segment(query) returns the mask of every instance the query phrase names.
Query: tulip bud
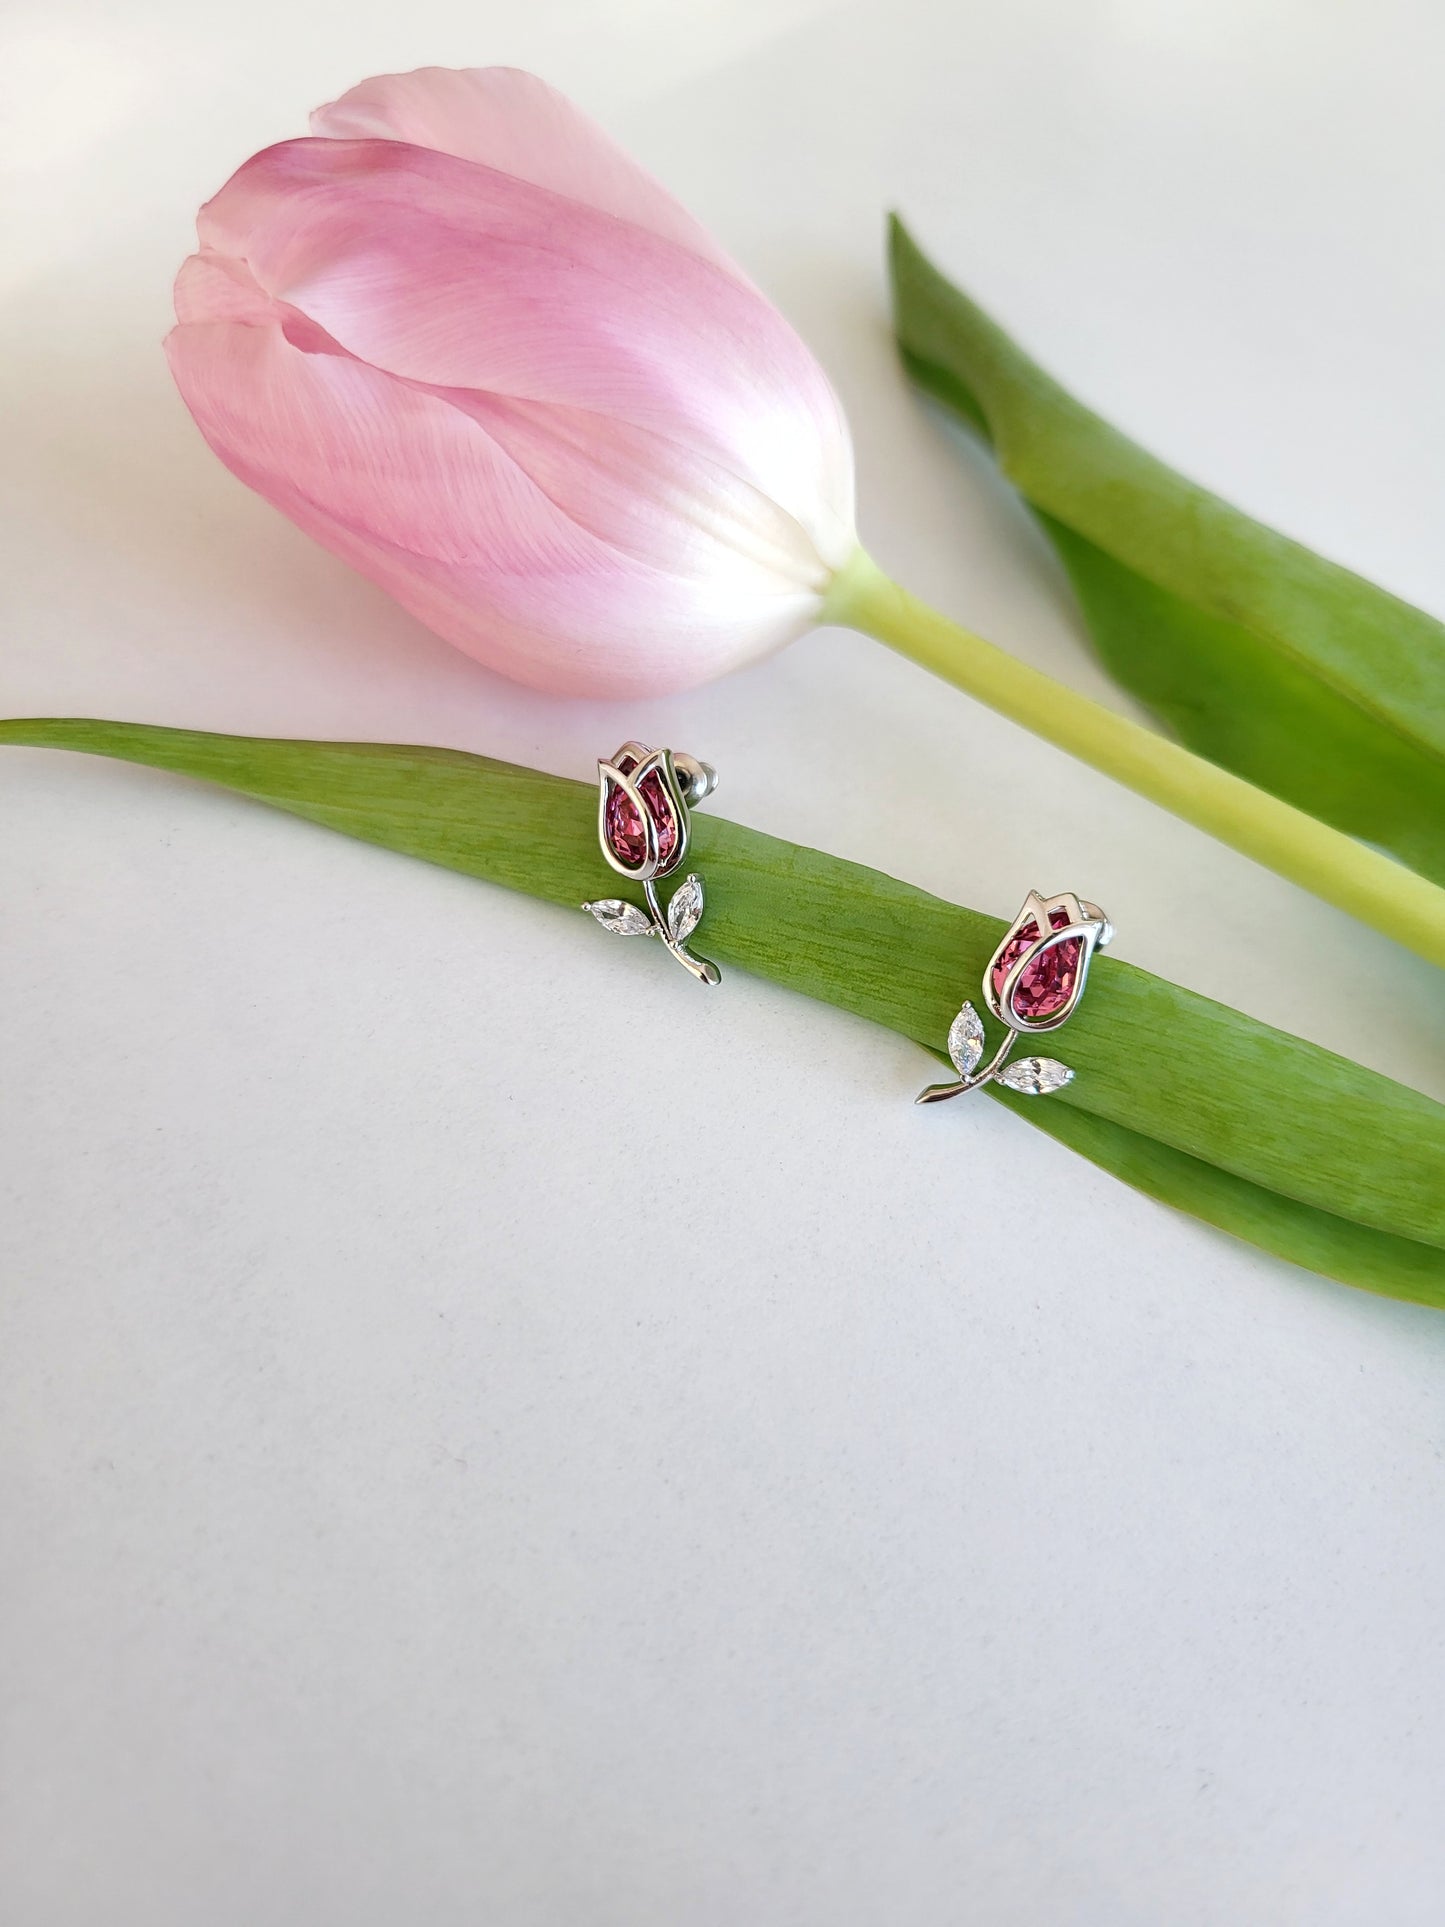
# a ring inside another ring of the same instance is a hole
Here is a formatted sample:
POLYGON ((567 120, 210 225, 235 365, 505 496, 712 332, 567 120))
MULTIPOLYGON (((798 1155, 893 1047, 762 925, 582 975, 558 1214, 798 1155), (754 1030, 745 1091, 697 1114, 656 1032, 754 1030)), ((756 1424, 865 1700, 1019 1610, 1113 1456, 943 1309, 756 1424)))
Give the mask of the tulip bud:
POLYGON ((669 749, 652 750, 636 742, 627 742, 609 762, 599 762, 599 830, 604 856, 613 869, 634 881, 643 882, 667 876, 684 861, 691 827, 687 796, 669 749))
POLYGON ((200 250, 181 269, 167 357, 183 397, 210 445, 234 473, 440 634, 500 672, 552 692, 617 696, 689 688, 782 646, 818 622, 833 576, 855 552, 852 453, 845 419, 826 377, 798 336, 688 213, 569 103, 532 76, 512 70, 426 71, 368 81, 312 117, 313 138, 286 141, 251 158, 199 213, 200 250))
POLYGON ((1099 908, 1067 893, 1045 899, 1033 891, 993 956, 985 976, 985 997, 992 1014, 1017 1032, 1044 1032, 1058 1027, 1070 1016, 1082 995, 1094 949, 1108 943, 1114 932, 1099 908))

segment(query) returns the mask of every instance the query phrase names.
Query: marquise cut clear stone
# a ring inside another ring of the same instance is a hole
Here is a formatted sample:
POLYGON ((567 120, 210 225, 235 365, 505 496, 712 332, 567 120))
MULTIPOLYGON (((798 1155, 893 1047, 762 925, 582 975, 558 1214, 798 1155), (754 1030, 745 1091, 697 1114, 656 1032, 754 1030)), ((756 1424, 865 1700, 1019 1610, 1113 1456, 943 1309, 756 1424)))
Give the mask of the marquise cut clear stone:
POLYGON ((667 918, 670 932, 675 942, 684 942, 700 922, 704 905, 704 892, 701 878, 690 874, 677 889, 668 907, 667 918))
POLYGON ((615 934, 623 936, 650 935, 654 933, 650 917, 634 904, 617 899, 605 899, 587 902, 582 907, 604 928, 615 934))
POLYGON ((971 1002, 965 1002, 951 1026, 947 1041, 948 1053, 961 1078, 969 1078, 981 1059, 984 1045, 984 1032, 982 1023, 971 1002))
POLYGON ((1015 1061, 998 1073, 998 1081, 1016 1092, 1033 1096, 1051 1093, 1062 1088, 1072 1081, 1075 1074, 1071 1068, 1055 1060, 1044 1058, 1030 1057, 1015 1061))

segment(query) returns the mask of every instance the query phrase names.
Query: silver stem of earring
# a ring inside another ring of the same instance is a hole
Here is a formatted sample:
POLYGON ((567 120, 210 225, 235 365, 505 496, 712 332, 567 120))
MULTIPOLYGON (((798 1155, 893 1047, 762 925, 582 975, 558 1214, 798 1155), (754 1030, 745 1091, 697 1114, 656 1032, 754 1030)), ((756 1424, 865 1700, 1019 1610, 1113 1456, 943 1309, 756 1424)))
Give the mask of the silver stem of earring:
POLYGON ((1010 1028, 989 1064, 969 1077, 945 1084, 933 1085, 920 1092, 914 1102, 920 1104, 941 1102, 985 1085, 992 1080, 1004 1066, 1021 1033, 1010 1028))
POLYGON ((673 937, 658 897, 654 879, 644 881, 643 889, 656 934, 670 953, 697 979, 706 984, 715 985, 721 982, 721 974, 716 965, 705 959, 695 957, 673 937))

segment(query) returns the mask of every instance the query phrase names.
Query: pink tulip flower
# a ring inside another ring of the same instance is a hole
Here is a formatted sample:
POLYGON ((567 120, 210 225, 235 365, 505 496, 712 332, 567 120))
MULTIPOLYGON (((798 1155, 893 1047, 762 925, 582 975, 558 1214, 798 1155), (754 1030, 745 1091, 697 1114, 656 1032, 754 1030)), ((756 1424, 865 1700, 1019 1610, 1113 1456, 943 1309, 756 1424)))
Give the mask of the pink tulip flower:
POLYGON ((795 332, 681 206, 558 93, 522 71, 430 69, 367 81, 312 117, 312 137, 284 142, 251 158, 199 214, 200 250, 182 266, 167 353, 177 383, 204 436, 229 469, 442 636, 502 673, 556 693, 622 695, 690 687, 777 648, 816 624, 832 576, 854 551, 852 451, 844 415, 825 375, 795 332))

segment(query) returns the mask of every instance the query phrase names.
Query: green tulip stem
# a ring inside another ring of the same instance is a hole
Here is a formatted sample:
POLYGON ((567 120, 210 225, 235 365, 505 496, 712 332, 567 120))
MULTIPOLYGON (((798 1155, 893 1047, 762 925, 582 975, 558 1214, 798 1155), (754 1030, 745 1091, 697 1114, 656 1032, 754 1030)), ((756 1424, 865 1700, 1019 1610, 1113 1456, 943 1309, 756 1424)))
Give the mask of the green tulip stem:
POLYGON ((894 583, 860 547, 834 579, 823 618, 868 634, 1053 744, 1438 965, 1445 965, 1445 891, 1404 866, 1161 736, 1065 686, 941 615, 894 583))

